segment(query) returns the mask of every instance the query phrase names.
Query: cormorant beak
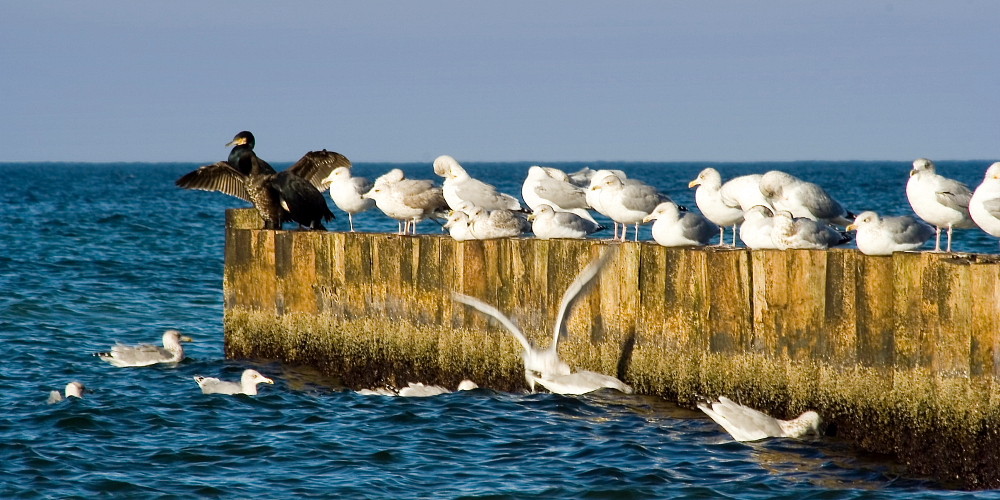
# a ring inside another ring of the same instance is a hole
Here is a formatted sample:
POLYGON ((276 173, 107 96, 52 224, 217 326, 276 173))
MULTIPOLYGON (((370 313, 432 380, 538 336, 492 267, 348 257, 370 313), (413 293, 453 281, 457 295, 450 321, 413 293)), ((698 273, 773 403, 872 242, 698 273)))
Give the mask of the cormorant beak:
POLYGON ((226 147, 246 144, 246 139, 242 137, 237 137, 225 145, 226 147))

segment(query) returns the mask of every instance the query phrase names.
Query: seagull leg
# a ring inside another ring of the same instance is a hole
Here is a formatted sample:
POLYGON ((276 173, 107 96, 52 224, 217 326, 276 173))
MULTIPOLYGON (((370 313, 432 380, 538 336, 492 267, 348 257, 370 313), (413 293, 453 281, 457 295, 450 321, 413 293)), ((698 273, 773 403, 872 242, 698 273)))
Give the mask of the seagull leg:
POLYGON ((947 237, 947 252, 950 253, 952 252, 951 248, 952 236, 953 227, 950 223, 948 226, 947 237))
POLYGON ((634 241, 638 242, 639 225, 638 221, 636 224, 635 222, 634 233, 634 241))
POLYGON ((737 247, 737 224, 733 224, 732 228, 732 232, 733 238, 732 247, 735 248, 737 247))
POLYGON ((935 226, 936 233, 936 237, 935 252, 940 252, 940 245, 941 229, 939 226, 935 226))
POLYGON ((720 226, 720 238, 718 246, 720 247, 725 246, 725 237, 724 239, 725 228, 722 226, 720 226))
POLYGON ((354 232, 355 231, 354 229, 352 215, 351 213, 348 213, 350 228, 350 232, 354 232))

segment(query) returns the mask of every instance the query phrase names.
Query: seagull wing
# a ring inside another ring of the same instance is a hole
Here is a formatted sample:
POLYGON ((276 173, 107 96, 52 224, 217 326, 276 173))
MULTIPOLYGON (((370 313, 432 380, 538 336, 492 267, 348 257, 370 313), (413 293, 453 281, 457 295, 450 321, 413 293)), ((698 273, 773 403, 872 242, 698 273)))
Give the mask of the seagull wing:
POLYGON ((553 339, 548 349, 554 353, 557 348, 558 340, 565 330, 565 321, 577 300, 596 283, 596 278, 606 264, 615 253, 615 249, 608 249, 598 259, 584 268, 569 286, 563 295, 556 319, 554 328, 553 339))
POLYGON ((532 346, 524 334, 511 320, 498 310, 492 306, 473 297, 458 293, 452 292, 453 299, 469 306, 495 319, 511 333, 522 345, 526 353, 532 352, 532 346))

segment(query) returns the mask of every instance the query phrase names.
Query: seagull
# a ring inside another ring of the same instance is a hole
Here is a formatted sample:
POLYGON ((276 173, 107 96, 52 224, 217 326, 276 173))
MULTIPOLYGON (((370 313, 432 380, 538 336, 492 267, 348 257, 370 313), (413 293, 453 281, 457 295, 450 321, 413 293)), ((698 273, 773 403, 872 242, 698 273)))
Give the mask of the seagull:
POLYGON ((65 397, 57 390, 51 391, 48 400, 48 404, 55 404, 71 397, 82 398, 85 391, 84 385, 80 382, 76 381, 72 381, 65 386, 65 397))
MULTIPOLYGON (((617 170, 605 170, 589 171, 588 167, 588 175, 589 184, 585 192, 586 202, 591 208, 604 215, 607 215, 601 202, 601 198, 602 190, 595 188, 602 183, 607 176, 614 176, 623 180, 627 178, 624 172, 617 170)), ((618 230, 619 222, 612 220, 613 224, 613 240, 618 240, 618 230)))
POLYGON ((192 338, 181 334, 178 330, 169 329, 164 332, 162 339, 162 347, 148 344, 132 345, 115 344, 110 352, 100 352, 93 354, 117 367, 137 367, 158 364, 176 364, 184 358, 184 352, 181 342, 191 342, 192 338))
POLYGON ((794 249, 819 249, 823 250, 849 242, 851 239, 850 235, 841 232, 826 224, 806 218, 793 218, 790 212, 781 210, 775 213, 771 237, 779 250, 794 249))
POLYGON ((724 396, 720 396, 717 402, 700 402, 696 405, 713 420, 720 425, 737 441, 754 441, 772 437, 780 437, 799 438, 811 433, 820 436, 819 426, 821 422, 820 416, 814 411, 808 411, 792 420, 781 420, 767 415, 761 412, 733 401, 724 396))
POLYGON ((890 255, 894 252, 915 250, 921 247, 935 232, 934 228, 910 216, 880 217, 876 212, 867 211, 858 215, 855 222, 846 227, 847 231, 856 230, 855 241, 860 251, 867 255, 890 255))
POLYGON ((952 229, 976 227, 969 213, 969 206, 972 195, 971 191, 964 183, 938 175, 934 163, 927 158, 919 158, 914 161, 906 187, 906 194, 913 210, 918 216, 936 228, 936 237, 935 252, 941 252, 940 243, 941 229, 947 226, 947 252, 951 253, 952 229))
POLYGON ((853 221, 854 215, 845 209, 819 185, 804 181, 790 174, 781 171, 773 170, 764 174, 759 181, 759 190, 775 211, 789 211, 793 217, 803 217, 816 221, 828 222, 839 225, 847 225, 853 221))
POLYGON ((353 224, 353 215, 368 210, 376 204, 373 199, 363 197, 374 185, 367 178, 351 176, 351 168, 341 166, 334 169, 322 182, 324 188, 329 188, 330 197, 337 207, 348 214, 351 233, 355 231, 353 224))
MULTIPOLYGON (((407 386, 397 390, 390 386, 376 389, 364 389, 357 391, 358 394, 363 395, 397 396, 404 397, 427 397, 450 393, 453 392, 442 386, 438 385, 426 385, 422 383, 416 383, 410 382, 407 386)), ((479 387, 476 383, 468 379, 464 379, 458 384, 457 391, 466 391, 478 389, 479 387)))
POLYGON ((724 237, 725 227, 732 226, 733 232, 733 246, 736 246, 736 226, 743 222, 745 210, 756 205, 768 205, 759 189, 760 174, 747 175, 734 178, 723 184, 721 176, 716 169, 710 167, 702 170, 697 177, 688 184, 689 188, 697 187, 695 194, 696 202, 703 215, 711 221, 719 226, 720 246, 724 245, 724 237))
POLYGON ((475 236, 471 232, 469 226, 470 221, 467 213, 460 210, 453 210, 449 216, 443 227, 448 230, 451 237, 457 241, 461 241, 476 240, 475 236))
POLYGON ((434 160, 434 172, 445 179, 443 183, 443 196, 450 208, 455 209, 463 202, 468 202, 476 206, 489 210, 505 209, 515 211, 523 211, 519 201, 510 195, 499 192, 496 187, 471 177, 461 165, 452 157, 448 155, 442 155, 434 160))
POLYGON ((402 170, 395 168, 376 179, 371 190, 364 194, 363 198, 373 199, 377 207, 389 217, 397 220, 399 230, 396 234, 416 234, 416 223, 427 218, 436 216, 446 210, 446 203, 442 195, 442 189, 428 180, 407 179, 402 170))
POLYGON ((597 225, 596 221, 590 213, 585 190, 571 182, 569 175, 561 170, 552 167, 532 166, 528 170, 527 176, 522 186, 522 197, 527 205, 533 212, 538 210, 541 205, 547 205, 557 212, 570 212, 597 225))
POLYGON ((641 220, 644 222, 655 221, 652 227, 652 236, 659 245, 667 247, 690 246, 699 246, 704 245, 711 241, 719 227, 707 218, 691 212, 681 212, 677 204, 671 201, 667 201, 660 204, 648 215, 641 220))
POLYGON ((468 214, 469 220, 468 229, 472 236, 479 240, 513 237, 519 236, 525 231, 527 224, 525 220, 515 215, 513 211, 505 209, 498 209, 487 212, 483 207, 476 207, 468 214))
POLYGON ((969 208, 970 216, 982 230, 995 237, 1000 237, 1000 162, 995 162, 987 170, 983 182, 977 187, 970 201, 969 208))
POLYGON ((764 205, 757 205, 748 209, 744 214, 744 221, 741 225, 739 231, 741 241, 749 248, 754 250, 765 249, 777 249, 778 247, 774 242, 772 236, 774 221, 772 209, 764 205))
POLYGON ((568 238, 575 239, 582 239, 588 235, 606 228, 593 221, 581 217, 574 212, 557 211, 549 205, 543 203, 536 206, 528 219, 532 223, 531 228, 536 237, 540 239, 568 238))
POLYGON ((201 389, 204 394, 226 394, 233 395, 238 394, 253 395, 257 395, 257 384, 261 383, 274 384, 273 380, 264 376, 255 370, 251 369, 247 369, 243 371, 240 382, 223 381, 217 378, 210 377, 194 376, 194 379, 201 389))
POLYGON ((596 279, 602 269, 614 252, 606 251, 600 258, 583 269, 563 294, 560 306, 555 323, 552 340, 548 348, 542 349, 536 348, 513 322, 497 309, 475 298, 457 293, 453 293, 454 300, 468 305, 493 318, 503 325, 522 346, 524 350, 522 354, 525 378, 533 392, 536 383, 554 392, 566 394, 580 394, 604 388, 613 388, 629 394, 633 390, 616 378, 584 370, 573 372, 569 366, 559 358, 557 351, 559 338, 566 334, 565 321, 578 299, 596 283, 596 279), (569 392, 558 392, 564 390, 569 392))
POLYGON ((620 241, 626 241, 627 224, 635 224, 635 241, 638 241, 638 227, 644 217, 648 215, 662 202, 671 200, 655 188, 640 181, 629 179, 623 180, 613 175, 607 175, 590 190, 600 190, 600 204, 604 214, 616 222, 624 225, 620 241))

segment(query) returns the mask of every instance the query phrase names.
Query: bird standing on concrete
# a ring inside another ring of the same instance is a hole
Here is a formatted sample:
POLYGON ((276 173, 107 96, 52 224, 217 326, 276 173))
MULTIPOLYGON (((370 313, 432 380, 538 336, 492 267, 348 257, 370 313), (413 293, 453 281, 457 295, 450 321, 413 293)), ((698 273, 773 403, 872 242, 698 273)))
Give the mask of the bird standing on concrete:
POLYGON ((930 159, 920 158, 914 161, 906 187, 906 195, 915 213, 925 221, 935 226, 936 230, 935 252, 940 252, 941 228, 947 227, 947 252, 951 253, 951 245, 953 228, 970 228, 975 226, 969 211, 972 192, 966 185, 958 181, 944 177, 936 173, 936 167, 930 159))

